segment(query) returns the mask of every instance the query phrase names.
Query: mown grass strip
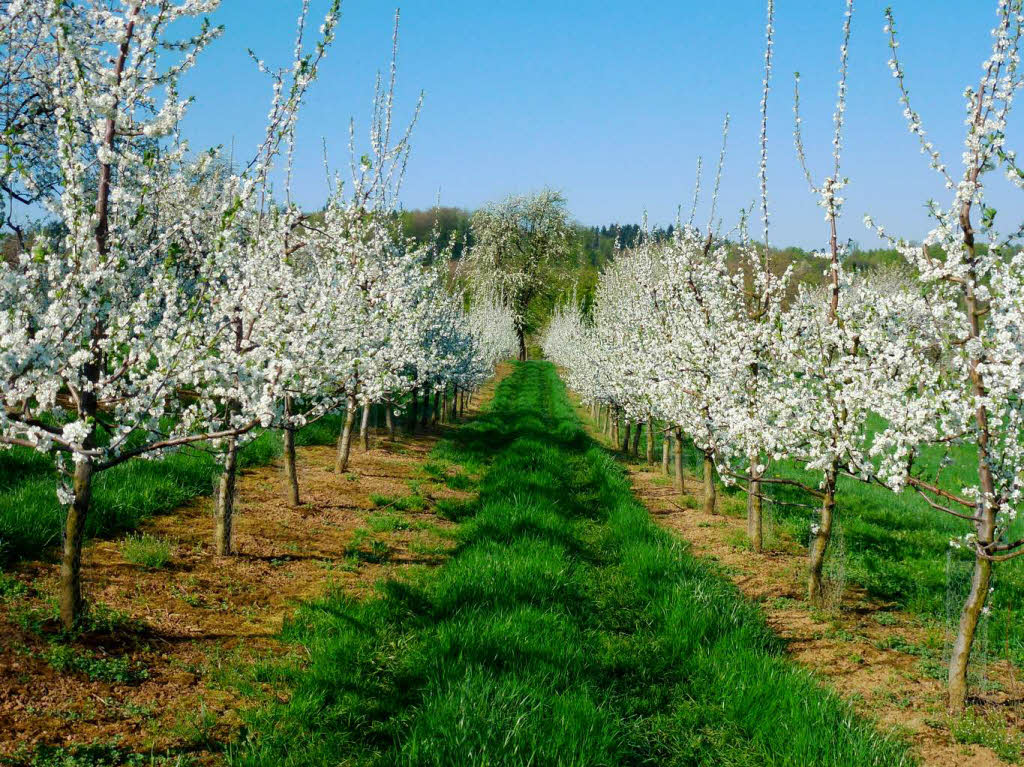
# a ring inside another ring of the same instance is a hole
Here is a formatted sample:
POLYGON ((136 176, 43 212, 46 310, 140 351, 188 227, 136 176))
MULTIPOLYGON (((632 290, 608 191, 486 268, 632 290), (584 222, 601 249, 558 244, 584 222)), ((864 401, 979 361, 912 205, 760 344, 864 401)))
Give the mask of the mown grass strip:
POLYGON ((284 637, 302 647, 303 663, 263 666, 257 680, 289 693, 287 702, 265 699, 248 716, 248 735, 227 751, 232 765, 730 765, 903 765, 911 762, 904 744, 882 735, 785 658, 756 608, 739 597, 731 584, 685 552, 684 546, 656 527, 632 495, 620 466, 584 433, 550 364, 524 363, 500 385, 490 410, 452 435, 436 452, 451 461, 487 465, 476 500, 459 525, 459 547, 445 566, 405 581, 384 582, 379 597, 358 603, 337 593, 305 606, 286 627, 284 637))

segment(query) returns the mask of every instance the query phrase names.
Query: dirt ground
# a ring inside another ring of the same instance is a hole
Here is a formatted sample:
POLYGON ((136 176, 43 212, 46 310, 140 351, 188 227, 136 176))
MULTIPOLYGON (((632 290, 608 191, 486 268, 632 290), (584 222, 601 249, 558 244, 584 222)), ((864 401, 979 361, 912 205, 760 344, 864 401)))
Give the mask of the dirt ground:
MULTIPOLYGON (((436 499, 471 497, 421 470, 428 453, 450 426, 437 426, 415 437, 401 436, 392 441, 377 436, 367 453, 355 445, 348 473, 335 474, 333 447, 298 448, 298 465, 302 504, 294 509, 286 503, 282 463, 245 471, 239 478, 233 557, 213 556, 212 498, 202 497, 175 512, 148 520, 141 531, 170 543, 170 563, 153 571, 125 560, 121 540, 99 540, 88 545, 82 561, 86 595, 94 606, 91 629, 70 643, 58 637, 53 600, 58 566, 47 562, 26 562, 13 573, 25 589, 20 597, 0 601, 0 760, 39 749, 102 744, 134 753, 183 755, 187 764, 216 764, 217 744, 228 741, 240 723, 238 709, 246 704, 235 683, 237 669, 296 650, 275 638, 298 603, 337 588, 356 597, 370 594, 378 581, 410 568, 437 566, 453 545, 450 523, 432 511, 436 499), (397 498, 415 499, 410 504, 391 504, 397 498)), ((493 382, 474 398, 473 412, 493 393, 493 382)))
MULTIPOLYGON (((811 610, 805 599, 806 547, 773 532, 771 549, 757 555, 745 544, 746 518, 723 513, 705 514, 702 510, 702 480, 685 474, 686 495, 680 496, 662 473, 660 463, 652 467, 641 461, 625 464, 636 495, 646 505, 657 522, 690 544, 691 553, 712 561, 733 580, 743 594, 760 605, 772 630, 783 640, 792 659, 810 669, 862 713, 912 743, 922 764, 937 767, 993 767, 1007 764, 1024 722, 1024 687, 1017 672, 1004 663, 990 665, 987 677, 1002 680, 998 689, 987 689, 973 705, 974 719, 963 726, 962 740, 1005 739, 1002 761, 991 747, 956 742, 945 707, 944 667, 926 668, 930 649, 942 650, 943 634, 917 617, 872 599, 864 591, 848 584, 831 611, 811 610)), ((585 409, 579 410, 582 419, 591 424, 585 409)))

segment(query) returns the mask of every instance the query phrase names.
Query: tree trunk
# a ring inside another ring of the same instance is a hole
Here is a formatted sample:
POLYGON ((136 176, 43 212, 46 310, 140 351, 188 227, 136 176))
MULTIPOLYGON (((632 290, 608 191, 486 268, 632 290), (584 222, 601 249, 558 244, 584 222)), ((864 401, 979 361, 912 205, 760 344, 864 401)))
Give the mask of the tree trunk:
POLYGON ((449 401, 447 384, 445 384, 442 394, 442 399, 441 404, 439 421, 444 424, 448 419, 448 405, 449 401))
POLYGON ((979 621, 989 592, 993 563, 989 560, 976 556, 970 592, 962 610, 956 639, 951 654, 948 677, 948 703, 951 713, 961 713, 965 708, 967 697, 967 675, 970 656, 979 621))
POLYGON ((646 459, 649 465, 654 463, 655 444, 654 435, 654 421, 653 417, 649 417, 647 422, 646 443, 646 459))
POLYGON ((234 510, 238 446, 237 439, 233 437, 227 440, 223 467, 219 480, 215 514, 215 551, 218 556, 228 556, 232 554, 233 515, 234 510))
POLYGON ((368 402, 363 405, 360 427, 360 439, 363 452, 367 452, 370 448, 369 431, 369 420, 372 404, 368 402))
POLYGON ((300 499, 296 463, 296 456, 294 436, 294 429, 290 427, 286 427, 283 432, 285 471, 289 503, 292 507, 296 507, 300 505, 300 499))
POLYGON ((423 386, 423 408, 421 421, 421 425, 424 429, 429 425, 431 412, 430 390, 427 386, 423 386))
POLYGON ((632 454, 635 458, 639 456, 639 446, 641 437, 642 421, 637 421, 634 427, 632 446, 632 454))
POLYGON ((73 500, 67 511, 64 534, 60 589, 60 616, 63 626, 69 630, 73 628, 82 614, 84 603, 81 586, 81 556, 86 520, 90 506, 94 468, 92 460, 83 460, 75 463, 73 478, 73 500))
POLYGON ((809 553, 808 599, 813 604, 820 604, 824 596, 823 567, 828 546, 830 542, 835 508, 835 469, 827 471, 820 520, 812 537, 809 553))
POLYGON ((662 468, 664 476, 669 476, 671 472, 670 467, 671 437, 667 430, 663 432, 662 451, 662 468))
POLYGON ((623 436, 620 450, 624 455, 628 455, 630 446, 631 436, 631 424, 627 419, 624 423, 623 436))
POLYGON ((516 328, 518 344, 518 357, 519 361, 523 362, 527 360, 527 353, 525 339, 525 333, 523 328, 519 327, 516 328))
POLYGON ((459 403, 459 417, 463 418, 465 414, 465 409, 468 393, 462 390, 459 403))
POLYGON ((453 423, 457 421, 458 417, 458 404, 460 391, 458 386, 456 384, 453 388, 453 392, 451 402, 450 416, 449 420, 453 423))
POLYGON ((441 392, 435 389, 433 401, 432 424, 434 425, 439 424, 441 412, 441 392))
POLYGON ((748 483, 747 512, 747 527, 748 537, 755 552, 761 552, 763 548, 763 527, 760 473, 754 471, 759 457, 754 456, 750 461, 750 467, 751 477, 748 483))
POLYGON ((714 514, 717 500, 717 493, 714 476, 714 467, 713 454, 709 451, 704 451, 703 471, 704 477, 704 501, 703 512, 709 514, 714 514))
POLYGON ((418 415, 418 394, 417 390, 414 386, 411 391, 411 398, 409 408, 409 418, 406 427, 409 434, 415 434, 418 415))
POLYGON ((344 473, 348 467, 355 416, 357 407, 355 397, 350 395, 348 399, 346 413, 346 418, 338 439, 335 469, 336 473, 344 473))
POLYGON ((285 467, 285 473, 289 502, 292 507, 300 506, 299 488, 296 464, 295 437, 295 428, 291 425, 292 405, 291 397, 285 397, 285 410, 287 422, 283 431, 283 448, 285 467))
POLYGON ((611 412, 612 421, 611 434, 612 445, 617 447, 619 442, 620 424, 619 416, 617 407, 614 407, 611 412))
POLYGON ((396 431, 393 411, 394 403, 390 402, 385 402, 384 406, 385 408, 385 421, 389 439, 394 440, 396 435, 396 431))
POLYGON ((673 447, 674 453, 675 489, 681 494, 685 492, 682 446, 682 428, 676 427, 674 431, 673 447))

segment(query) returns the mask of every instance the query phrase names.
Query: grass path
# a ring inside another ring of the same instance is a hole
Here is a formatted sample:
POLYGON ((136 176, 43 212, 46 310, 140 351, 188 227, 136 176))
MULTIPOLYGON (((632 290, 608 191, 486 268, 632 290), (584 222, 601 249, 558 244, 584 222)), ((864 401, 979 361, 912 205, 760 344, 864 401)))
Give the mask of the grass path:
POLYGON ((734 586, 687 553, 684 546, 656 526, 632 494, 621 467, 585 434, 550 363, 522 363, 499 387, 490 410, 458 430, 435 450, 435 456, 466 466, 485 466, 477 499, 462 510, 455 553, 442 568, 381 584, 379 597, 357 601, 339 592, 304 607, 284 629, 302 661, 261 667, 256 679, 275 691, 288 690, 287 701, 267 696, 248 717, 249 735, 227 753, 234 765, 844 765, 908 765, 906 746, 882 736, 810 676, 788 661, 756 608, 738 596, 734 586))

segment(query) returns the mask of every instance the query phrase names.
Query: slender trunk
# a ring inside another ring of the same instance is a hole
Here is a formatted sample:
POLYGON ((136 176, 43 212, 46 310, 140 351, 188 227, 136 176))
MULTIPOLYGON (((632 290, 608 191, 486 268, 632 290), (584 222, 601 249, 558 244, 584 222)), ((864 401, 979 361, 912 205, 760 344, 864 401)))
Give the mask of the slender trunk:
POLYGON ((755 471, 755 467, 759 458, 755 456, 750 459, 750 478, 748 482, 747 513, 747 530, 749 539, 755 552, 761 552, 763 548, 763 527, 760 473, 755 471))
POLYGON ((215 514, 215 551, 218 556, 228 556, 232 554, 233 515, 234 509, 237 466, 238 443, 236 438, 232 437, 226 440, 226 447, 224 455, 224 463, 219 480, 215 514))
POLYGON ((289 503, 292 507, 296 507, 300 505, 299 487, 296 467, 295 434, 294 428, 290 427, 286 427, 283 432, 285 471, 287 486, 289 497, 289 503))
POLYGON ((355 397, 349 395, 347 403, 346 418, 338 439, 335 469, 336 473, 344 473, 348 467, 355 416, 357 407, 355 397))
MULTIPOLYGON (((71 629, 79 618, 84 605, 81 587, 81 552, 86 520, 91 502, 92 482, 95 466, 92 460, 78 455, 73 476, 73 498, 66 515, 61 570, 60 599, 60 617, 65 628, 71 629)), ((109 203, 111 188, 112 169, 110 162, 101 162, 99 166, 96 203, 94 209, 95 230, 94 235, 98 253, 105 258, 109 255, 109 203)), ((137 5, 129 14, 113 71, 115 85, 119 86, 128 60, 137 18, 141 9, 137 5)), ((94 422, 98 409, 97 397, 91 387, 86 387, 81 391, 78 412, 79 418, 89 424, 90 431, 82 445, 87 448, 93 447, 95 432, 94 422)), ((95 385, 100 379, 103 356, 98 343, 105 335, 102 323, 97 323, 92 330, 93 346, 88 360, 82 367, 85 379, 95 385)), ((120 101, 116 98, 104 124, 103 147, 113 151, 116 134, 116 124, 120 101)))
POLYGON ((630 446, 631 436, 631 424, 627 419, 624 424, 623 434, 621 446, 621 453, 628 455, 630 446))
POLYGON ((835 482, 836 472, 834 468, 826 472, 824 492, 819 523, 814 531, 809 551, 808 599, 813 604, 820 604, 823 598, 824 585, 823 580, 823 567, 828 546, 830 542, 835 508, 835 482))
POLYGON ((523 328, 517 326, 516 333, 517 331, 518 349, 518 359, 522 362, 527 360, 527 353, 525 339, 525 333, 523 328))
POLYGON ((709 451, 704 451, 703 471, 704 479, 704 501, 703 512, 709 514, 714 514, 716 505, 717 493, 714 476, 714 467, 713 454, 709 451))
POLYGON ((432 423, 433 425, 439 424, 441 412, 441 392, 436 390, 434 394, 433 402, 432 423))
POLYGON ((458 411, 459 389, 457 385, 453 387, 453 392, 450 404, 451 408, 449 421, 455 423, 458 418, 458 411))
POLYGON ((388 433, 389 439, 394 440, 396 435, 396 430, 393 411, 394 403, 390 402, 386 402, 384 405, 385 409, 385 420, 386 428, 388 433))
POLYGON ((653 417, 649 417, 647 422, 646 443, 646 459, 649 465, 654 463, 655 446, 654 433, 654 421, 653 417))
POLYGON ((360 427, 360 439, 363 452, 367 452, 370 448, 369 433, 369 420, 372 404, 368 402, 363 406, 360 427))
POLYGON ((430 391, 428 387, 424 385, 423 390, 423 406, 421 422, 421 426, 425 428, 429 425, 431 412, 430 391))
POLYGON ((612 424, 611 439, 613 446, 617 446, 619 442, 620 421, 617 407, 612 408, 612 424))
POLYGON ((440 411, 439 421, 444 424, 448 419, 448 388, 446 384, 443 390, 440 411))
MULTIPOLYGON (((948 679, 948 704, 951 712, 960 714, 966 706, 968 665, 977 627, 990 590, 993 562, 977 555, 977 548, 970 592, 964 604, 950 660, 948 679)), ((995 483, 991 467, 991 429, 987 407, 982 403, 975 411, 978 451, 977 466, 981 502, 975 512, 976 547, 983 548, 992 545, 996 532, 996 519, 990 501, 995 495, 995 483)), ((975 292, 976 277, 972 269, 969 280, 965 283, 965 301, 971 326, 971 338, 978 338, 981 334, 985 312, 975 292)), ((983 402, 989 391, 982 373, 984 357, 972 358, 970 371, 973 393, 983 402)), ((964 241, 972 263, 975 256, 974 234, 970 219, 970 199, 962 202, 961 219, 964 241)), ((972 176, 975 181, 980 172, 977 168, 972 176)))
POLYGON ((976 557, 970 591, 961 614, 957 635, 951 654, 948 677, 948 700, 949 708, 952 713, 959 713, 964 710, 967 698, 967 678, 970 655, 977 629, 989 592, 993 563, 987 559, 976 557))
POLYGON ((610 437, 611 433, 611 410, 610 406, 606 405, 604 406, 603 421, 603 427, 602 431, 605 437, 610 437))
POLYGON ((282 432, 283 440, 283 448, 285 467, 285 473, 289 502, 292 507, 300 506, 299 488, 296 465, 295 436, 295 430, 291 423, 292 407, 292 397, 285 396, 285 404, 286 424, 282 432))
POLYGON ((466 402, 468 394, 466 391, 462 391, 461 394, 459 404, 459 417, 462 418, 464 417, 465 413, 466 402))
POLYGON ((81 554, 86 520, 90 506, 94 468, 92 460, 84 460, 75 463, 73 478, 73 499, 66 516, 61 567, 60 600, 60 616, 63 626, 67 629, 72 629, 81 615, 84 605, 81 586, 81 554))
POLYGON ((662 452, 662 471, 665 476, 669 476, 671 472, 670 468, 671 436, 667 431, 663 431, 662 452))
POLYGON ((409 434, 415 434, 418 415, 418 393, 415 387, 411 391, 411 396, 409 410, 409 418, 406 427, 409 434))
POLYGON ((637 421, 634 427, 634 429, 631 454, 635 457, 639 457, 639 446, 641 437, 642 421, 637 421))
POLYGON ((673 447, 674 453, 675 489, 680 493, 685 493, 682 446, 682 428, 676 427, 674 431, 673 447))

